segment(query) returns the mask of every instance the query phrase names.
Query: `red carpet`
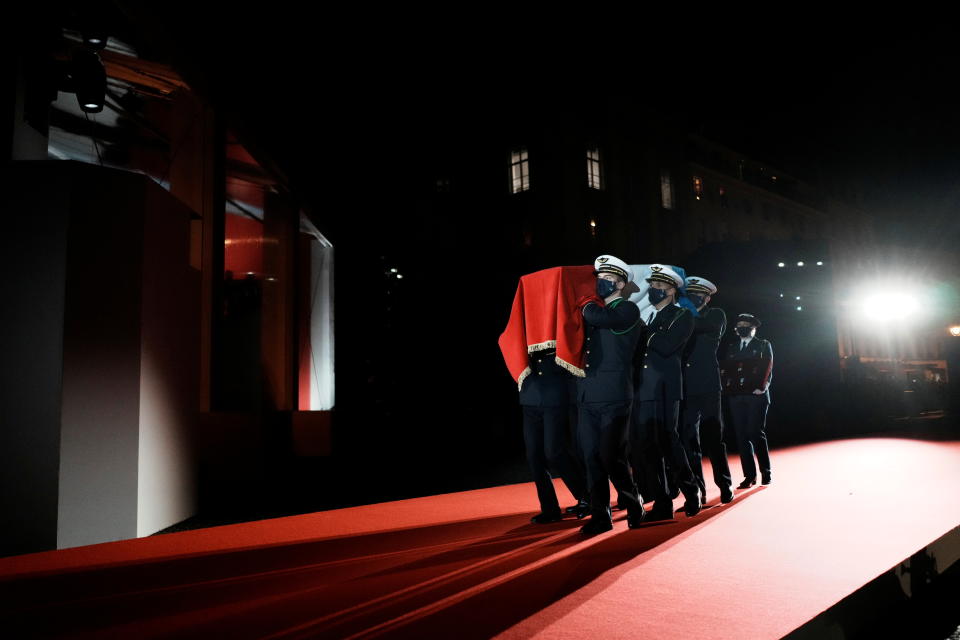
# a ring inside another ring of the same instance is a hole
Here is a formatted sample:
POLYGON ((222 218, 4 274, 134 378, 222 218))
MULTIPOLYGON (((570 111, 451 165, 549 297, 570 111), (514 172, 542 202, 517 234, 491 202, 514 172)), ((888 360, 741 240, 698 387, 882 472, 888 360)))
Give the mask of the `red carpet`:
POLYGON ((537 504, 532 484, 515 485, 0 559, 0 621, 7 637, 36 636, 87 637, 387 637, 622 638, 781 638, 960 523, 960 444, 865 438, 774 452, 774 485, 740 492, 732 505, 720 505, 714 486, 708 508, 695 518, 650 524, 631 532, 619 517, 612 532, 583 541, 575 519, 543 527, 528 524, 537 504))

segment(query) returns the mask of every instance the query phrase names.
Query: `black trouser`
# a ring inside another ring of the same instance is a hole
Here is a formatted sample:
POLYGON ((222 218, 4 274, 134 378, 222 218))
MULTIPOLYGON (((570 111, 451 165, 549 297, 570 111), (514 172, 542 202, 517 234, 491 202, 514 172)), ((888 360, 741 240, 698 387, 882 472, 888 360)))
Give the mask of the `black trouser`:
POLYGON ((740 453, 743 472, 745 479, 755 479, 757 474, 757 466, 753 461, 755 452, 761 475, 769 476, 771 469, 769 452, 765 429, 765 421, 769 404, 766 395, 754 395, 729 395, 729 406, 740 453))
POLYGON ((704 449, 712 463, 714 483, 721 489, 729 489, 733 483, 727 458, 726 448, 723 439, 723 426, 721 404, 721 395, 719 391, 713 393, 689 395, 683 400, 683 417, 680 433, 681 443, 686 453, 691 470, 704 495, 706 490, 702 467, 702 456, 704 449))
POLYGON ((578 500, 585 497, 584 479, 578 463, 573 457, 567 443, 568 407, 545 407, 523 406, 523 418, 524 436, 527 458, 534 480, 542 513, 560 513, 560 509, 550 472, 551 468, 561 477, 571 494, 578 500))
POLYGON ((641 508, 636 488, 623 454, 628 427, 630 402, 616 403, 584 403, 580 405, 579 420, 579 430, 590 498, 592 518, 611 520, 609 484, 611 480, 628 510, 641 508))
POLYGON ((670 493, 665 461, 669 460, 670 467, 684 496, 692 499, 697 493, 697 486, 678 434, 679 401, 662 401, 654 400, 636 402, 631 421, 630 440, 631 462, 635 473, 643 477, 642 486, 654 492, 655 508, 671 503, 670 493))

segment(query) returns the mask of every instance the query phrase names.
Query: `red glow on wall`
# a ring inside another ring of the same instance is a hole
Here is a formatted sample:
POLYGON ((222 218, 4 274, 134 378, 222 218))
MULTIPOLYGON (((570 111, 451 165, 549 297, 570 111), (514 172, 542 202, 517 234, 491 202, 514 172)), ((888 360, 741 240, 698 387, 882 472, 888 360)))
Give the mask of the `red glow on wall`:
POLYGON ((263 225, 258 221, 248 218, 228 213, 225 218, 224 270, 233 272, 235 278, 241 278, 246 274, 251 272, 260 277, 263 272, 263 225))

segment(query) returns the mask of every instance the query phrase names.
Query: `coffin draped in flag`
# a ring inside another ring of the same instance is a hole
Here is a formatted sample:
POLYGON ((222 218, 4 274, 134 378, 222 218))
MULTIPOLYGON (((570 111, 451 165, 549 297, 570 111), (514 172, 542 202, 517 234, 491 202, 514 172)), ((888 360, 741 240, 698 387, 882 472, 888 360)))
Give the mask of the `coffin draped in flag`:
POLYGON ((575 304, 585 296, 595 295, 595 279, 592 266, 568 266, 547 269, 521 276, 507 325, 498 342, 509 372, 520 388, 530 371, 528 353, 549 349, 556 349, 556 363, 576 376, 583 377, 583 349, 584 335, 583 318, 575 304))

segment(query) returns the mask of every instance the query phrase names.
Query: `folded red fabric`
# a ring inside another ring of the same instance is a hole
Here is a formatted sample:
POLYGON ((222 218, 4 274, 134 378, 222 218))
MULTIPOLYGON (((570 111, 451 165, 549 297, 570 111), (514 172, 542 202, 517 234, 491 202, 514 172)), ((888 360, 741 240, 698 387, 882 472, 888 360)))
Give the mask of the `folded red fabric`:
POLYGON ((585 297, 595 296, 595 279, 592 266, 568 266, 551 268, 521 276, 508 323, 498 342, 509 372, 520 387, 529 372, 528 353, 548 349, 556 349, 556 363, 575 375, 583 377, 583 349, 584 335, 582 315, 576 303, 585 297))

